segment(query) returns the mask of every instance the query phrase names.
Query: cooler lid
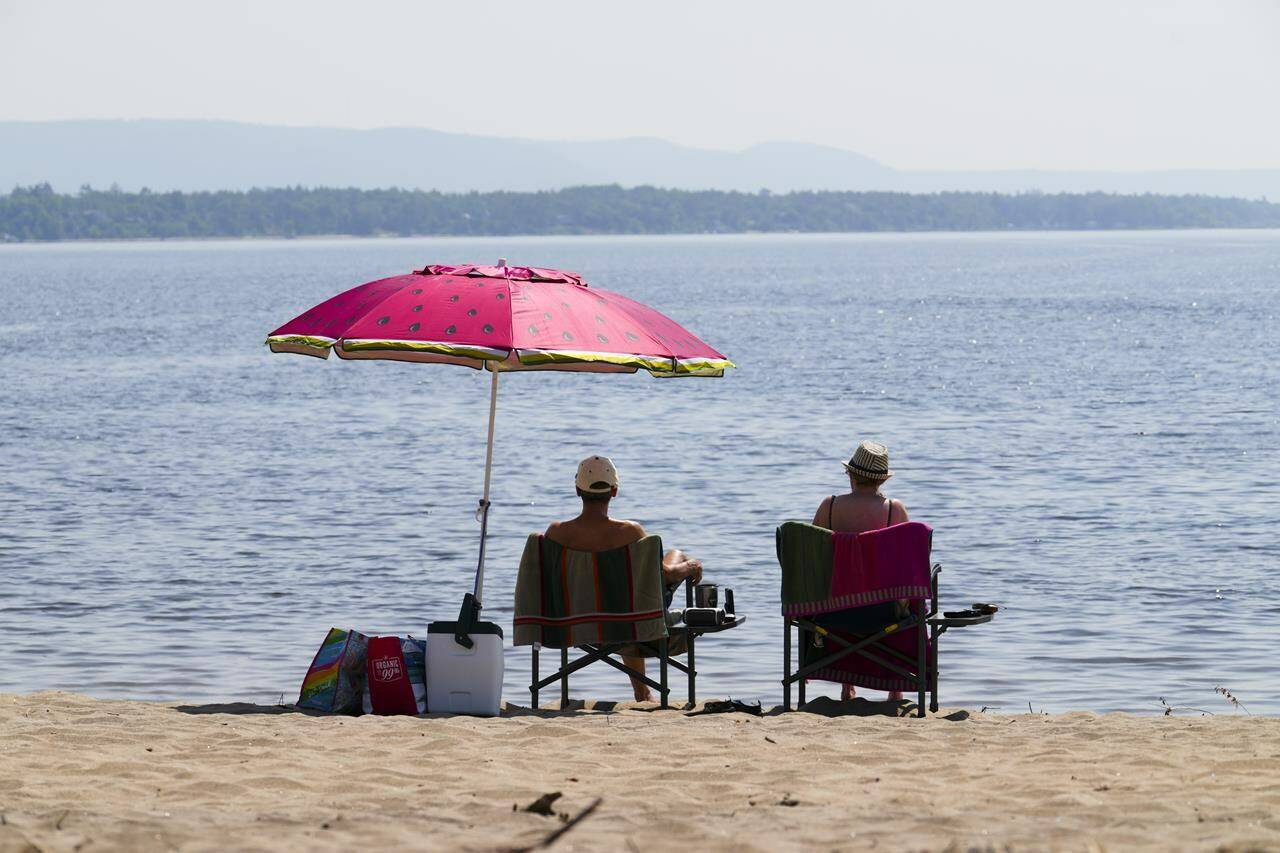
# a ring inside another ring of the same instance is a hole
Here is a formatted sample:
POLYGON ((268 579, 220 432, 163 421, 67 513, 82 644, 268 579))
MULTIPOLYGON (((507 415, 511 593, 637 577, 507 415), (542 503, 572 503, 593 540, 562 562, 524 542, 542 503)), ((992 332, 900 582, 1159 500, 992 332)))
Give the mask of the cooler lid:
MULTIPOLYGON (((474 622, 469 629, 469 634, 484 635, 496 635, 500 638, 504 636, 501 626, 494 622, 474 622)), ((456 633, 458 625, 457 621, 437 621, 428 624, 427 634, 452 634, 456 633)))

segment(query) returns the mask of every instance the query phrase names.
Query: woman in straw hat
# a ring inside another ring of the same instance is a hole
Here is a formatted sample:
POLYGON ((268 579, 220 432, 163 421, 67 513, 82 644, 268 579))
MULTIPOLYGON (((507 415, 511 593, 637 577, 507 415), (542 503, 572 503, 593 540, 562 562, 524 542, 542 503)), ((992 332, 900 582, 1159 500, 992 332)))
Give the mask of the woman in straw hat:
POLYGON ((889 499, 880 492, 881 487, 893 474, 888 465, 888 451, 884 444, 872 441, 862 441, 849 461, 842 463, 850 479, 850 492, 843 494, 830 496, 821 503, 814 517, 813 524, 838 532, 860 533, 879 529, 909 520, 906 508, 900 501, 889 499))
MULTIPOLYGON (((906 508, 900 501, 891 499, 882 494, 881 487, 894 473, 889 469, 887 447, 881 443, 864 440, 859 445, 850 459, 843 463, 850 480, 850 491, 845 494, 833 495, 823 500, 814 515, 813 524, 836 532, 859 533, 880 529, 910 520, 906 508)), ((853 685, 845 684, 842 691, 842 699, 852 699, 855 693, 853 685)), ((891 692, 888 699, 897 700, 903 698, 899 692, 891 692)), ((895 608, 894 603, 867 608, 895 608)))

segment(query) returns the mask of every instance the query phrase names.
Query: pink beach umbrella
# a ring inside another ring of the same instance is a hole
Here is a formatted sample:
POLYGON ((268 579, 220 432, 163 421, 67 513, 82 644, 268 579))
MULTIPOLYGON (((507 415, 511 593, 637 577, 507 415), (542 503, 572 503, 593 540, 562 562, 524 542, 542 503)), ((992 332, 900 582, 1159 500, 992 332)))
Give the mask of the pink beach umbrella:
POLYGON ((478 561, 473 591, 464 597, 457 638, 465 647, 472 645, 466 631, 481 609, 498 379, 506 371, 547 370, 605 373, 633 373, 641 369, 657 377, 718 376, 734 364, 698 337, 655 309, 615 293, 590 286, 576 274, 557 270, 507 266, 504 258, 495 266, 429 266, 415 272, 363 284, 322 302, 272 332, 266 340, 273 352, 292 352, 326 358, 331 350, 344 359, 382 359, 463 365, 492 372, 478 561))

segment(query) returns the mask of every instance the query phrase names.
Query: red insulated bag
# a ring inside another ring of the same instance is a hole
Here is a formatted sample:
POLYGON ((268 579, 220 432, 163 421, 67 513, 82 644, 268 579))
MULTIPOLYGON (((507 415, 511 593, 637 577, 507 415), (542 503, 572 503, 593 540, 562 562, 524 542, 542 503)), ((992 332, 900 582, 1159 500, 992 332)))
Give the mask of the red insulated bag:
POLYGON ((370 637, 367 652, 367 693, 366 712, 381 715, 417 715, 425 712, 424 657, 425 649, 420 641, 411 638, 403 641, 398 636, 370 637))

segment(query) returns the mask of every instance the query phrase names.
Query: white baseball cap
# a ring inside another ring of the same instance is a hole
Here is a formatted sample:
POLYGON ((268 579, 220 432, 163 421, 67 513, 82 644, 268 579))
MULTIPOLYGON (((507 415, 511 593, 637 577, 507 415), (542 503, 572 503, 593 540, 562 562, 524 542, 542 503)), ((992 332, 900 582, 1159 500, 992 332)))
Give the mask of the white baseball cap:
POLYGON ((615 466, 609 458, 596 455, 582 460, 578 467, 576 479, 576 487, 584 492, 599 494, 609 492, 618 487, 619 479, 615 466))

